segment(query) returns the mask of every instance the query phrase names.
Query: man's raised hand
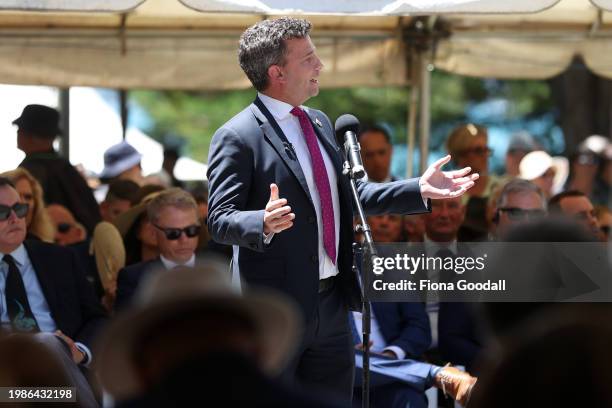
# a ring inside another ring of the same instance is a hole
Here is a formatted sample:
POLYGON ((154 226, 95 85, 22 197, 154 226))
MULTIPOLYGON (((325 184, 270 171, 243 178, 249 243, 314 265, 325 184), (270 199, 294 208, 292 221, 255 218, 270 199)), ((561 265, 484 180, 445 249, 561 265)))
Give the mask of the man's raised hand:
POLYGON ((293 221, 295 217, 295 214, 291 212, 291 207, 287 205, 287 199, 279 199, 279 193, 278 186, 274 183, 270 185, 270 198, 265 208, 264 217, 264 234, 279 233, 293 226, 293 221))
POLYGON ((463 195, 467 190, 473 186, 475 181, 479 177, 478 173, 469 174, 472 168, 468 167, 459 170, 446 172, 441 170, 442 166, 450 161, 451 156, 447 155, 429 166, 419 180, 422 198, 441 199, 457 197, 463 195))

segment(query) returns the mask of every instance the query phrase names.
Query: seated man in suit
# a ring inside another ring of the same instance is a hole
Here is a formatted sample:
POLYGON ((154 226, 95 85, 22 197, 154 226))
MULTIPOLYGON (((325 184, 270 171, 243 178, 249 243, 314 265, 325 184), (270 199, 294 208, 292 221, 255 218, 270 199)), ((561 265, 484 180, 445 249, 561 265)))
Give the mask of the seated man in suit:
MULTIPOLYGON (((425 407, 427 403, 424 391, 435 384, 441 385, 442 371, 446 375, 450 373, 460 375, 455 380, 455 390, 460 388, 462 379, 470 378, 452 368, 442 368, 417 361, 429 347, 431 343, 431 334, 428 316, 422 303, 404 302, 374 302, 371 306, 371 327, 370 350, 374 355, 379 354, 394 360, 406 362, 405 371, 410 374, 404 380, 392 379, 381 384, 371 383, 370 403, 375 407, 403 408, 407 406, 411 408, 425 407)), ((388 214, 366 217, 371 228, 373 239, 378 243, 395 243, 403 241, 403 229, 402 216, 388 214)), ((363 350, 361 337, 361 313, 353 312, 350 320, 353 324, 356 349, 363 350)), ((354 406, 361 405, 361 379, 356 377, 353 402, 354 406)), ((356 355, 356 365, 361 366, 361 355, 356 355)), ((449 392, 455 397, 463 398, 463 394, 449 392)))
MULTIPOLYGON (((76 365, 87 366, 92 361, 91 344, 97 331, 104 322, 106 317, 103 309, 94 294, 82 271, 73 250, 39 241, 24 241, 26 234, 25 218, 29 206, 22 202, 13 184, 7 178, 0 178, 0 290, 2 297, 0 305, 2 325, 19 332, 39 333, 38 337, 66 356, 75 381, 85 380, 76 365)), ((84 392, 90 391, 84 382, 84 392)), ((80 401, 85 407, 92 405, 80 401)))
POLYGON ((179 188, 172 188, 162 192, 149 202, 147 209, 147 215, 154 228, 152 233, 156 235, 160 256, 152 260, 146 261, 131 265, 119 271, 117 282, 117 295, 115 303, 115 310, 120 310, 129 304, 143 276, 157 269, 171 269, 178 266, 194 267, 196 258, 195 254, 198 244, 201 227, 198 215, 198 207, 193 197, 185 191, 179 188))

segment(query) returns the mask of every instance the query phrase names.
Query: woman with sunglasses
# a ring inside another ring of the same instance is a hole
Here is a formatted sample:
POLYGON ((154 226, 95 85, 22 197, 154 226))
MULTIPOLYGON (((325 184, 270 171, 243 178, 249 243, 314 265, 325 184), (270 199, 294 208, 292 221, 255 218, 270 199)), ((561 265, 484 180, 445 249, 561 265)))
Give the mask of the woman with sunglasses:
POLYGON ((19 167, 15 169, 0 174, 1 177, 6 177, 14 183, 23 203, 27 203, 29 208, 26 217, 27 235, 26 239, 30 239, 41 240, 47 242, 54 242, 55 229, 51 220, 46 211, 42 188, 39 182, 33 177, 29 171, 24 168, 19 167))

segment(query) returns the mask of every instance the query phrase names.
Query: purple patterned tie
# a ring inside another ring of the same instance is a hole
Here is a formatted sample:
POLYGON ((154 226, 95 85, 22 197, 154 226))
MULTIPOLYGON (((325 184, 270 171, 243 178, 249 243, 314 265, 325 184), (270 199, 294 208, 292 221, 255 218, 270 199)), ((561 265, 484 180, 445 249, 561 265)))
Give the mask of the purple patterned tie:
POLYGON ((330 186, 327 172, 314 130, 310 121, 306 113, 298 107, 294 107, 290 113, 297 117, 304 135, 310 155, 313 173, 317 190, 320 198, 322 213, 324 248, 335 266, 336 263, 336 248, 334 212, 330 186))

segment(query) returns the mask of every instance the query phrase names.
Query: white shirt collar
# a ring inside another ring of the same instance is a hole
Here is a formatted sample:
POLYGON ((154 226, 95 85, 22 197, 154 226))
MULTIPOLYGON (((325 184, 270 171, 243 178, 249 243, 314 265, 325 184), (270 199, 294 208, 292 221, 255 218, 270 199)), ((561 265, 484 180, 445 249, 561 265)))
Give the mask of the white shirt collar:
MULTIPOLYGON (((25 265, 28 259, 27 252, 23 244, 23 243, 12 252, 10 254, 13 258, 19 267, 25 265)), ((0 261, 1 261, 5 254, 0 254, 0 261)))
POLYGON ((446 243, 439 243, 432 240, 425 234, 424 237, 424 246, 426 254, 430 254, 433 255, 437 253, 441 249, 449 249, 453 254, 457 254, 457 240, 455 239, 450 242, 446 243))
POLYGON ((186 262, 182 264, 172 261, 166 258, 162 255, 160 255, 160 257, 161 261, 166 269, 169 270, 175 267, 179 266, 183 266, 193 268, 195 265, 195 254, 193 254, 191 258, 186 262))
MULTIPOLYGON (((291 111, 294 107, 292 105, 258 92, 258 96, 260 99, 277 121, 281 121, 285 119, 289 116, 291 111)), ((307 112, 309 110, 305 107, 301 106, 299 107, 307 112)))

